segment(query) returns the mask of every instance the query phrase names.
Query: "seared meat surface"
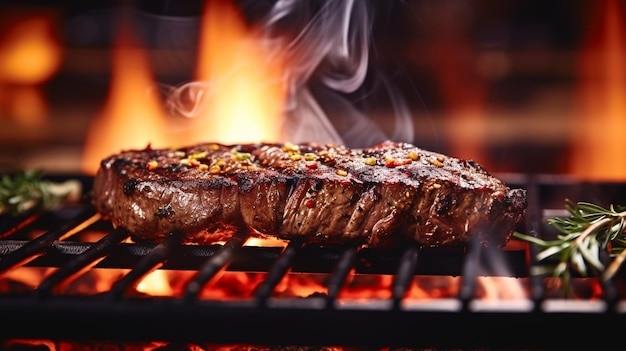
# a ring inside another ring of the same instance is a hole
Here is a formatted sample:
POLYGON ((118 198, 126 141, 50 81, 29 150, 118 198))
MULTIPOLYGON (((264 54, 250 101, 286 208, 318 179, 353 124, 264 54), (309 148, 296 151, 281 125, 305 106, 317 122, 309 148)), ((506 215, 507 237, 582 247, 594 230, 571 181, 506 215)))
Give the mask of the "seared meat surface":
POLYGON ((238 230, 247 230, 252 236, 267 236, 330 243, 352 242, 366 244, 376 248, 389 249, 413 240, 424 246, 440 246, 465 243, 476 235, 484 245, 504 246, 523 216, 527 205, 525 189, 512 189, 472 161, 459 159, 424 150, 406 143, 385 142, 369 148, 351 149, 339 145, 305 144, 261 144, 227 145, 204 143, 178 149, 150 149, 122 151, 103 160, 94 180, 92 199, 99 212, 116 226, 123 226, 139 239, 157 242, 172 231, 182 232, 186 243, 208 243, 227 239, 238 230))

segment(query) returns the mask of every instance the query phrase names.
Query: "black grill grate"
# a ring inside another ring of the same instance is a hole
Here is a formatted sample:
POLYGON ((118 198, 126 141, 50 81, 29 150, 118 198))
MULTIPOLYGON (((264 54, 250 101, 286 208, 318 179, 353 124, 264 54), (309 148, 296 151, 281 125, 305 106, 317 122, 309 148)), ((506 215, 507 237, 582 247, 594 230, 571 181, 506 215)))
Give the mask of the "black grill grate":
MULTIPOLYGON (((31 291, 9 292, 0 294, 0 313, 7 322, 0 330, 0 339, 19 338, 43 338, 71 340, 105 340, 307 345, 339 345, 355 347, 513 347, 538 348, 612 344, 607 335, 617 334, 626 319, 626 310, 619 293, 623 273, 614 281, 601 285, 602 297, 591 299, 564 299, 548 296, 545 279, 528 275, 534 249, 504 250, 483 247, 473 242, 467 248, 435 249, 409 247, 403 252, 384 254, 371 249, 346 246, 325 247, 293 241, 283 248, 244 246, 246 238, 238 235, 222 245, 195 246, 181 245, 177 233, 172 233, 158 245, 125 242, 129 235, 122 229, 113 229, 108 222, 101 220, 89 204, 85 203, 44 214, 30 214, 3 222, 0 243, 0 275, 21 265, 54 268, 31 291), (199 291, 222 270, 268 273, 249 299, 213 300, 199 298, 199 291), (156 269, 196 271, 181 297, 148 297, 130 293, 143 276, 156 269), (339 293, 352 271, 357 274, 393 274, 390 298, 348 302, 338 299, 339 293), (58 288, 86 270, 94 268, 124 268, 130 270, 106 292, 92 295, 71 295, 60 293, 58 288), (521 300, 483 301, 475 295, 479 276, 510 276, 528 280, 529 295, 521 300), (461 276, 459 291, 455 297, 405 301, 404 296, 416 275, 461 276), (287 273, 327 273, 326 293, 303 298, 280 298, 272 295, 275 288, 287 273), (96 242, 76 240, 74 234, 94 228, 107 234, 96 242), (562 337, 582 329, 588 332, 589 338, 562 337), (31 240, 22 234, 37 228, 44 233, 31 240)), ((564 199, 591 201, 602 205, 617 204, 626 194, 626 183, 581 183, 554 177, 525 178, 517 177, 508 183, 529 190, 529 210, 520 231, 542 236, 548 231, 544 223, 545 215, 563 207, 564 199)))

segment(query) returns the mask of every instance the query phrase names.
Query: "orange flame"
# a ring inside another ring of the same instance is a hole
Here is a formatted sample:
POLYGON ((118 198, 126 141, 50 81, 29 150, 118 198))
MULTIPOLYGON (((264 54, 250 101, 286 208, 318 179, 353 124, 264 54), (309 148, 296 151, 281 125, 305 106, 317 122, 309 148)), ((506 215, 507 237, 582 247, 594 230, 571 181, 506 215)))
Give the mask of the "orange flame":
POLYGON ((164 133, 166 129, 164 114, 156 97, 147 93, 152 83, 147 60, 144 53, 134 41, 128 27, 122 27, 118 39, 118 45, 114 48, 113 57, 112 80, 108 100, 101 115, 94 119, 88 132, 83 155, 83 171, 87 174, 94 174, 99 164, 100 160, 112 153, 122 149, 135 148, 143 148, 150 144, 156 147, 166 145, 164 133))
POLYGON ((151 147, 176 147, 206 141, 225 143, 275 141, 281 139, 279 126, 284 100, 284 88, 281 78, 282 61, 269 55, 245 23, 233 4, 225 1, 211 1, 207 4, 200 35, 199 63, 197 69, 197 80, 209 87, 198 92, 199 99, 202 103, 198 114, 185 119, 167 116, 155 94, 148 94, 150 88, 154 85, 145 53, 133 39, 128 25, 122 29, 113 53, 112 81, 108 100, 101 115, 94 120, 88 132, 84 150, 83 173, 94 174, 101 159, 122 149, 151 147))
POLYGON ((212 128, 203 130, 203 138, 227 143, 270 141, 280 141, 280 120, 285 100, 285 90, 282 74, 283 64, 279 57, 272 57, 259 40, 255 40, 252 30, 246 27, 244 20, 232 1, 209 0, 206 4, 201 32, 201 38, 197 76, 198 81, 211 81, 213 88, 209 93, 208 106, 202 119, 210 122, 212 128))
POLYGON ((584 179, 593 180, 626 180, 626 139, 623 134, 626 129, 626 100, 623 96, 626 92, 626 29, 625 10, 622 2, 615 0, 606 0, 601 2, 594 2, 597 14, 588 32, 588 38, 581 53, 580 64, 579 102, 572 139, 572 173, 584 179))
MULTIPOLYGON (((121 149, 142 148, 150 143, 153 147, 173 146, 202 141, 213 141, 227 143, 269 141, 278 141, 281 137, 279 125, 285 97, 285 88, 281 72, 284 62, 279 58, 269 56, 230 1, 207 1, 201 29, 197 80, 209 83, 209 89, 202 91, 204 100, 207 104, 201 115, 179 120, 167 119, 156 96, 146 93, 153 83, 147 60, 142 49, 133 40, 128 26, 122 29, 113 57, 113 76, 109 98, 102 113, 93 123, 87 137, 84 154, 84 172, 94 174, 101 159, 121 149), (172 121, 179 127, 172 131, 172 121)), ((265 279, 266 273, 224 272, 203 290, 200 298, 219 299, 251 296, 256 286, 265 279)), ((354 275, 339 297, 345 299, 390 298, 391 275, 354 275)), ((179 294, 190 277, 186 272, 156 270, 144 278, 137 288, 139 292, 154 295, 166 295, 179 294)), ((276 294, 303 297, 326 292, 322 276, 290 274, 276 288, 276 294)), ((420 297, 449 294, 449 286, 443 287, 432 281, 450 282, 447 276, 440 279, 431 278, 421 285, 412 284, 407 296, 420 297)))
MULTIPOLYGON (((108 99, 101 114, 94 119, 88 132, 83 155, 83 173, 94 174, 97 170, 100 160, 120 150, 145 147, 149 144, 153 147, 175 147, 202 141, 212 141, 226 143, 272 141, 278 141, 281 135, 279 125, 284 101, 285 89, 282 82, 281 60, 268 54, 249 28, 233 3, 224 1, 207 1, 201 29, 197 81, 205 83, 211 88, 200 92, 203 105, 202 113, 186 119, 167 116, 155 94, 148 93, 154 82, 145 52, 133 38, 128 21, 121 29, 113 53, 112 79, 108 99)), ((158 296, 167 296, 182 293, 180 272, 157 270, 144 278, 137 287, 137 292, 158 296)), ((225 282, 236 290, 238 286, 254 287, 263 277, 244 273, 228 273, 225 282), (236 284, 243 279, 242 284, 236 284)), ((211 290, 209 298, 226 298, 231 292, 228 287, 211 290)), ((268 245, 284 244, 284 242, 273 242, 268 245)), ((251 294, 251 290, 244 290, 244 294, 251 294)))
POLYGON ((173 290, 168 281, 167 272, 163 270, 155 270, 143 278, 136 288, 137 291, 145 293, 156 296, 170 296, 173 294, 173 290))

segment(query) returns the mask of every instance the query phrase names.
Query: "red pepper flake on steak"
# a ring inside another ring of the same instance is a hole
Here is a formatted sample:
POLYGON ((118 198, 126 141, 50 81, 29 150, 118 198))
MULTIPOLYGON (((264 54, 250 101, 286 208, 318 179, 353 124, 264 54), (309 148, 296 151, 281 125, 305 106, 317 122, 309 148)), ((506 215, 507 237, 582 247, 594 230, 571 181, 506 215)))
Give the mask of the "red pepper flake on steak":
POLYGON ((104 159, 95 177, 92 198, 97 210, 115 226, 125 227, 138 239, 157 242, 174 230, 182 232, 186 243, 204 244, 227 239, 238 230, 246 229, 254 236, 270 236, 287 240, 295 238, 327 243, 355 242, 382 249, 390 249, 411 241, 430 247, 465 243, 476 236, 484 245, 505 246, 523 216, 527 205, 526 190, 510 188, 473 161, 459 159, 424 150, 407 143, 384 142, 369 148, 351 149, 338 145, 307 143, 221 145, 214 143, 203 143, 175 150, 163 149, 126 150, 104 159))

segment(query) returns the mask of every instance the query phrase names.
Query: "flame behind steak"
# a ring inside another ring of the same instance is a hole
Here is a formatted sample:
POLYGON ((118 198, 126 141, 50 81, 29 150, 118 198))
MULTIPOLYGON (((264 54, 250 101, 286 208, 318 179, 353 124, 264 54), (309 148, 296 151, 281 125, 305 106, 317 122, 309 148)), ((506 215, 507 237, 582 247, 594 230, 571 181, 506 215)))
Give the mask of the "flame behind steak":
POLYGON ((351 149, 339 145, 303 144, 257 144, 227 145, 204 143, 177 149, 150 149, 122 151, 103 160, 94 180, 92 199, 99 212, 116 226, 123 226, 138 238, 156 243, 170 232, 176 230, 184 234, 184 241, 190 243, 208 243, 227 239, 238 230, 245 229, 255 236, 271 236, 286 239, 300 238, 310 241, 334 243, 351 242, 367 244, 375 248, 390 249, 412 240, 426 246, 440 246, 464 243, 476 235, 484 245, 504 246, 523 216, 527 205, 525 189, 511 189, 474 162, 427 151, 406 143, 385 142, 369 148, 351 149))

